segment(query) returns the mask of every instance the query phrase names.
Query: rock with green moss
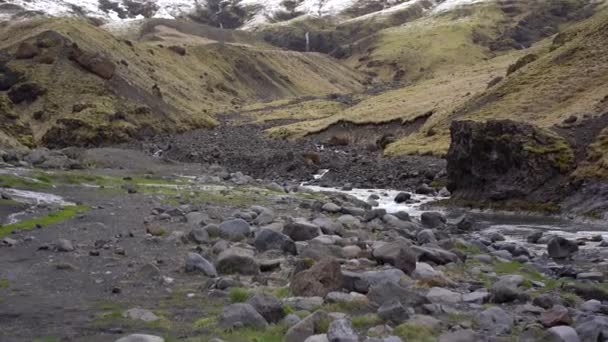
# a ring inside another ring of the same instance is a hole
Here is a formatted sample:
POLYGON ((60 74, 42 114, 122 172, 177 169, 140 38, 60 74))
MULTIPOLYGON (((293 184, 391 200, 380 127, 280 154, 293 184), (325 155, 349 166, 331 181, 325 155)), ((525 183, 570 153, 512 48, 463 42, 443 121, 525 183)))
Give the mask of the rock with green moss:
POLYGON ((454 197, 460 199, 501 201, 517 199, 521 200, 528 199, 546 202, 549 193, 553 192, 554 186, 545 186, 561 178, 565 178, 575 165, 574 152, 567 140, 552 131, 525 123, 508 120, 491 120, 486 122, 466 121, 453 121, 451 128, 451 145, 447 156, 448 188, 454 197))

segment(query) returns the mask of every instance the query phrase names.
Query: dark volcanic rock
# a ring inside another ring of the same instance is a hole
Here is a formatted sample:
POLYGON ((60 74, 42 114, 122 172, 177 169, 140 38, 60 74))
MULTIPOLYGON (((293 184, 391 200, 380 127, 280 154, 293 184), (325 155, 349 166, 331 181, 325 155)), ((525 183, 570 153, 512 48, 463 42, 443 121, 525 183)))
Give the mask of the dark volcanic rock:
POLYGON ((27 82, 14 86, 9 90, 8 95, 9 98, 13 103, 18 104, 24 102, 32 102, 36 100, 39 96, 43 95, 47 92, 43 87, 36 83, 32 82, 27 82))
POLYGON ((571 256, 578 251, 578 245, 576 242, 568 240, 564 238, 560 237, 554 237, 549 241, 548 246, 548 252, 549 256, 555 259, 562 259, 567 258, 571 256))
POLYGON ((566 174, 574 164, 573 152, 567 141, 553 132, 524 123, 507 120, 491 120, 487 122, 461 121, 454 121, 451 126, 451 144, 447 157, 448 188, 456 198, 480 200, 505 200, 517 198, 524 199, 532 192, 566 174))
POLYGON ((88 71, 99 76, 100 77, 106 79, 112 78, 115 72, 116 68, 116 64, 106 57, 98 53, 92 53, 83 51, 74 44, 69 51, 69 55, 70 59, 74 61, 88 71))

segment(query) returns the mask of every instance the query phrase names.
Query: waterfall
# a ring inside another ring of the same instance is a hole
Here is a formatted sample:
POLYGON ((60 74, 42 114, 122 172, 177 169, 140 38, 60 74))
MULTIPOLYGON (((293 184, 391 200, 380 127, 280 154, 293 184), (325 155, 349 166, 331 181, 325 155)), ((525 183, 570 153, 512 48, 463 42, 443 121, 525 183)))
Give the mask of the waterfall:
POLYGON ((309 32, 306 32, 305 36, 306 42, 306 52, 309 52, 310 50, 310 41, 309 32))

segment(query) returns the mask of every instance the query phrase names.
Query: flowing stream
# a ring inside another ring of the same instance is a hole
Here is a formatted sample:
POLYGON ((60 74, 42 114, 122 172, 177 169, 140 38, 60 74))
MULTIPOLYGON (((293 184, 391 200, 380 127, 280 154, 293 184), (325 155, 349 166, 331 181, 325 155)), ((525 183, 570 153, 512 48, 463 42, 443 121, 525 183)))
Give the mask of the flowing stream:
MULTIPOLYGON (((602 240, 608 241, 608 222, 589 222, 570 220, 564 218, 548 216, 537 216, 524 214, 470 211, 465 212, 474 219, 479 236, 487 236, 496 232, 502 234, 507 241, 519 242, 532 248, 545 247, 541 245, 534 245, 527 243, 526 238, 532 233, 541 231, 546 235, 557 235, 569 239, 585 240, 586 244, 583 248, 595 247, 600 244, 602 240)), ((304 187, 313 191, 325 191, 345 193, 353 196, 363 201, 368 201, 370 195, 378 195, 378 208, 384 208, 389 214, 401 211, 407 212, 411 216, 417 218, 425 211, 439 211, 446 215, 448 221, 454 223, 465 214, 464 209, 450 209, 433 207, 432 203, 447 197, 441 197, 412 194, 411 202, 398 204, 393 200, 400 191, 385 189, 358 189, 346 190, 303 184, 304 187)), ((316 180, 322 178, 330 170, 322 170, 312 178, 316 180)))

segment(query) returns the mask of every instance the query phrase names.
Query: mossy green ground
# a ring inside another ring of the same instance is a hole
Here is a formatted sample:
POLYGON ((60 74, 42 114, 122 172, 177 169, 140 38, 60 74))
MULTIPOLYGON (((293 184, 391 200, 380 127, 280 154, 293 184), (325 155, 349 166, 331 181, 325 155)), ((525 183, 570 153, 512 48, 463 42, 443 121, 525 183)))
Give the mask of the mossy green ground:
POLYGON ((67 206, 52 212, 47 215, 22 221, 12 224, 0 226, 0 238, 10 234, 14 231, 27 230, 32 230, 38 226, 45 227, 70 219, 79 214, 86 212, 89 208, 83 205, 76 206, 67 206))

